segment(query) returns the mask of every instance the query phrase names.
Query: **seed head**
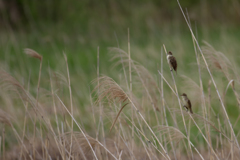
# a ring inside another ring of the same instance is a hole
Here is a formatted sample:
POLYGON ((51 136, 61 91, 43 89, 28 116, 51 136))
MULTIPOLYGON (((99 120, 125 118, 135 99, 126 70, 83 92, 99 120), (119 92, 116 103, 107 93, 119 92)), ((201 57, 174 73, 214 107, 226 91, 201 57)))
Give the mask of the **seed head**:
POLYGON ((31 49, 27 48, 24 49, 25 54, 26 54, 34 58, 36 58, 40 60, 41 61, 42 60, 42 56, 35 51, 31 49))

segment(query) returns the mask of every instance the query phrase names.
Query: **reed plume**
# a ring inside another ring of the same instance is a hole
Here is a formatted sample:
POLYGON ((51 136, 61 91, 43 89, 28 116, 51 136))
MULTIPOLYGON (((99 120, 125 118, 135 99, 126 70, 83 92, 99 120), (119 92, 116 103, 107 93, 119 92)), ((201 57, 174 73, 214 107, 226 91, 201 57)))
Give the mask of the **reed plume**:
MULTIPOLYGON (((108 100, 112 102, 115 101, 118 103, 122 103, 126 102, 129 98, 128 96, 121 88, 112 78, 105 76, 101 77, 100 77, 98 81, 99 81, 99 85, 95 87, 96 88, 92 91, 97 91, 99 89, 98 99, 97 99, 96 103, 100 103, 102 101, 106 98, 108 100)), ((115 123, 123 109, 128 103, 127 103, 123 105, 117 115, 110 129, 110 133, 115 123)))
POLYGON ((25 54, 29 55, 31 57, 39 59, 41 62, 42 60, 42 56, 40 54, 33 50, 28 48, 25 48, 24 50, 25 54))

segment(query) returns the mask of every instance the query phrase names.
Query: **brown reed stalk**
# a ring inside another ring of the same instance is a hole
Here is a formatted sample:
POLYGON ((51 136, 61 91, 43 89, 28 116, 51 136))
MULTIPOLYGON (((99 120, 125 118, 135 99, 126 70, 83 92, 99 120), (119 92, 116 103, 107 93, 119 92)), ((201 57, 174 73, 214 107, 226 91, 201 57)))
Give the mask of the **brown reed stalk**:
MULTIPOLYGON (((125 67, 123 60, 123 57, 121 53, 120 56, 123 72, 124 73, 124 77, 128 91, 129 89, 130 91, 129 87, 128 80, 125 67)), ((120 135, 120 131, 122 131, 123 136, 126 141, 126 137, 125 139, 126 136, 124 131, 120 120, 119 121, 119 129, 120 127, 119 131, 118 135, 119 135, 117 139, 118 142, 120 142, 120 137, 121 139, 120 135)), ((114 32, 116 38, 118 49, 119 51, 120 49, 119 44, 116 32, 114 32)), ((117 107, 115 103, 114 102, 115 109, 117 112, 117 107)), ((121 79, 121 74, 120 76, 120 81, 121 79)), ((118 156, 121 157, 121 154, 118 156)), ((120 104, 119 104, 120 106, 122 105, 120 104)))
MULTIPOLYGON (((202 105, 201 105, 203 113, 203 117, 205 117, 207 121, 209 117, 210 120, 210 111, 208 114, 207 111, 206 105, 204 92, 203 87, 201 72, 201 68, 199 59, 197 50, 195 42, 193 37, 192 36, 192 41, 194 46, 194 50, 196 57, 198 68, 199 76, 199 80, 201 92, 202 95, 201 96, 202 105)), ((206 123, 204 123, 205 130, 206 134, 208 137, 209 142, 212 147, 211 138, 209 125, 207 128, 206 123)), ((186 13, 188 18, 188 22, 191 27, 190 19, 186 8, 186 13)), ((209 151, 210 153, 210 159, 212 159, 212 157, 211 150, 209 151)), ((196 30, 196 35, 197 33, 197 28, 196 30)), ((195 27, 196 29, 196 26, 195 27)))
POLYGON ((0 136, 0 157, 2 157, 2 136, 0 136))
MULTIPOLYGON (((200 86, 201 92, 201 99, 202 103, 201 104, 203 105, 201 105, 203 113, 203 117, 205 117, 207 121, 209 117, 210 120, 210 112, 207 113, 207 110, 206 105, 204 92, 203 87, 201 72, 201 68, 199 59, 197 51, 195 41, 194 43, 194 39, 192 36, 193 46, 194 44, 194 49, 196 57, 198 67, 199 79, 200 86)), ((208 128, 205 122, 204 124, 205 130, 207 137, 208 135, 208 140, 210 144, 210 147, 212 147, 211 138, 209 125, 208 128)), ((210 159, 212 159, 212 154, 210 149, 209 151, 210 159)), ((187 11, 188 21, 191 27, 190 20, 188 13, 187 11)))
POLYGON ((140 78, 140 80, 146 92, 149 99, 154 112, 157 123, 157 125, 161 125, 159 123, 158 115, 157 117, 157 112, 158 108, 157 107, 154 103, 152 98, 147 87, 147 86, 141 76, 140 73, 139 69, 137 69, 136 65, 132 64, 133 67, 137 73, 139 78, 140 78))
MULTIPOLYGON (((139 115, 150 131, 164 152, 166 157, 164 158, 170 159, 169 155, 168 154, 164 148, 162 144, 158 139, 154 132, 152 130, 148 123, 147 123, 145 119, 138 109, 133 101, 133 99, 130 99, 130 96, 126 94, 118 84, 110 78, 105 76, 100 78, 101 82, 99 83, 100 87, 100 94, 96 102, 97 104, 105 98, 111 101, 116 100, 116 102, 125 102, 127 99, 131 105, 139 115)), ((97 85, 93 91, 95 91, 98 87, 97 85)))
MULTIPOLYGON (((23 130, 22 141, 24 141, 25 134, 26 124, 27 119, 28 105, 28 101, 26 101, 26 106, 25 110, 24 123, 23 130)), ((27 92, 29 92, 30 78, 30 73, 29 76, 27 89, 27 92)), ((22 155, 23 149, 21 146, 20 158, 22 158, 22 155)))
MULTIPOLYGON (((186 134, 188 138, 188 142, 190 142, 190 137, 189 137, 186 125, 185 119, 183 115, 182 107, 181 102, 179 97, 177 88, 173 73, 172 74, 172 70, 171 69, 171 73, 173 81, 175 88, 175 90, 177 97, 180 109, 183 121, 185 130, 186 132, 186 134)), ((189 144, 189 147, 192 157, 193 160, 193 155, 190 143, 187 144, 189 144)), ((165 51, 167 57, 167 51, 164 44, 163 43, 163 47, 165 51)), ((170 68, 170 63, 169 66, 170 68)))
POLYGON ((195 121, 190 113, 188 113, 195 125, 198 129, 199 131, 200 132, 207 143, 209 147, 212 151, 212 152, 218 160, 220 160, 216 153, 215 152, 207 139, 204 135, 203 133, 195 121))
MULTIPOLYGON (((136 64, 134 63, 132 59, 131 60, 132 61, 131 64, 132 68, 135 70, 142 84, 144 89, 146 92, 147 96, 150 101, 152 107, 155 114, 155 116, 158 126, 159 124, 159 120, 157 114, 157 110, 159 113, 159 110, 156 104, 154 103, 154 97, 151 96, 150 91, 151 93, 151 88, 157 88, 160 94, 161 92, 159 88, 158 89, 157 83, 156 83, 148 72, 147 69, 140 65, 136 63, 136 64), (148 86, 148 79, 150 79, 149 85, 151 86, 149 88, 148 86)), ((122 58, 123 57, 121 53, 123 53, 125 57, 129 59, 129 55, 128 57, 126 57, 128 54, 122 50, 114 48, 111 49, 114 50, 119 51, 120 55, 115 55, 112 59, 118 58, 121 57, 121 62, 122 64, 125 77, 126 77, 125 72, 124 66, 122 58)), ((156 100, 158 98, 156 97, 155 97, 156 100)), ((129 60, 127 61, 128 63, 129 61, 129 60)))
MULTIPOLYGON (((238 103, 239 110, 240 108, 240 101, 238 92, 235 89, 234 85, 234 81, 231 83, 230 83, 233 79, 229 71, 230 69, 234 74, 237 79, 238 77, 236 70, 233 65, 229 60, 224 54, 220 52, 215 50, 211 45, 206 42, 204 42, 207 46, 203 48, 203 51, 207 54, 206 58, 209 60, 210 64, 218 70, 222 72, 231 85, 233 91, 235 96, 238 103)), ((225 101, 225 95, 224 93, 222 100, 223 98, 223 104, 225 101)))
MULTIPOLYGON (((42 61, 43 57, 35 51, 31 49, 27 48, 23 50, 25 51, 24 52, 31 57, 36 58, 40 60, 40 65, 39 72, 38 81, 37 88, 36 103, 36 108, 38 108, 38 101, 39 93, 40 81, 41 75, 42 65, 42 61)), ((35 144, 36 128, 36 116, 37 116, 36 114, 34 121, 34 131, 33 146, 33 156, 34 160, 35 160, 35 148, 34 150, 35 144)))
POLYGON ((166 158, 162 152, 157 148, 157 144, 156 143, 154 144, 151 140, 147 138, 145 134, 142 132, 144 131, 142 131, 133 123, 132 122, 125 114, 123 114, 126 119, 134 126, 138 133, 142 135, 146 140, 146 141, 152 145, 162 156, 166 158))
MULTIPOLYGON (((27 104, 23 101, 25 100, 33 107, 33 111, 37 114, 39 114, 41 118, 45 123, 49 130, 53 134, 54 140, 56 136, 50 123, 49 124, 49 120, 45 118, 45 117, 41 110, 42 106, 41 107, 40 103, 38 108, 36 108, 36 100, 23 88, 19 82, 8 74, 4 72, 2 73, 0 73, 3 78, 3 82, 5 82, 7 86, 8 85, 12 85, 12 90, 16 92, 19 96, 22 101, 26 111, 28 112, 26 105, 27 104)), ((33 159, 28 150, 23 142, 23 140, 18 134, 11 123, 10 124, 15 134, 18 138, 18 139, 21 143, 21 144, 28 155, 29 155, 30 159, 33 159)), ((33 147, 30 141, 31 148, 33 148, 33 147)), ((29 140, 26 136, 24 137, 28 140, 29 140)), ((31 115, 28 113, 30 117, 31 119, 31 115)), ((33 121, 35 120, 30 119, 33 121)), ((56 143, 57 145, 57 140, 56 143)), ((44 146, 45 148, 45 145, 44 146)))
POLYGON ((111 127, 110 126, 110 131, 109 131, 110 133, 112 129, 116 122, 116 121, 118 118, 120 114, 126 105, 128 105, 128 103, 127 103, 123 105, 119 111, 111 127))
POLYGON ((217 86, 210 70, 207 62, 206 61, 205 56, 204 56, 200 47, 196 38, 195 37, 195 36, 192 30, 190 25, 189 24, 185 15, 179 2, 179 0, 177 0, 177 2, 181 11, 186 22, 188 26, 193 38, 196 43, 199 50, 201 54, 208 71, 209 74, 213 83, 218 96, 221 104, 221 106, 223 110, 226 117, 227 121, 229 125, 234 138, 237 145, 239 152, 239 156, 240 154, 240 148, 237 138, 235 134, 231 123, 224 105, 223 101, 219 92, 217 86))
MULTIPOLYGON (((51 72, 50 67, 48 67, 50 80, 51 90, 52 101, 54 110, 55 120, 57 127, 58 135, 60 136, 61 133, 60 132, 59 126, 57 113, 55 99, 54 93, 53 89, 54 91, 52 80, 51 72)), ((59 140, 60 142, 60 137, 59 140)))
MULTIPOLYGON (((68 81, 69 96, 70 100, 71 113, 73 116, 73 106, 72 95, 71 84, 69 70, 68 66, 67 57, 65 53, 63 53, 66 64, 67 69, 68 81)), ((73 130, 73 118, 71 121, 71 142, 69 156, 71 157, 72 146, 73 136, 72 138, 73 130)))
MULTIPOLYGON (((90 102, 93 115, 93 118, 94 126, 96 126, 96 122, 95 113, 93 106, 93 104, 92 95, 90 93, 90 102)), ((90 87, 89 89, 89 94, 90 92, 90 87)))
MULTIPOLYGON (((128 90, 129 88, 128 81, 126 71, 125 66, 123 62, 123 57, 121 53, 120 56, 122 66, 125 79, 128 90)), ((118 50, 120 50, 118 39, 116 33, 115 34, 115 35, 118 47, 118 50)), ((112 49, 113 49, 113 48, 112 47, 112 49)))
MULTIPOLYGON (((95 152, 92 147, 92 146, 89 141, 86 135, 83 131, 82 129, 73 116, 67 108, 62 101, 58 96, 58 95, 55 94, 58 99, 66 110, 71 117, 72 119, 78 127, 81 132, 86 140, 87 140, 87 142, 90 148, 93 153, 94 156, 96 160, 98 160, 97 156, 96 156, 95 152)), ((72 138, 72 135, 71 136, 72 138)))
MULTIPOLYGON (((184 135, 186 134, 184 134, 178 129, 174 127, 168 126, 170 127, 168 127, 170 131, 173 131, 173 133, 178 135, 177 139, 178 138, 179 138, 180 135, 180 139, 182 137, 186 139, 189 139, 184 135)), ((190 140, 190 144, 193 148, 198 154, 202 160, 204 160, 203 156, 201 154, 198 150, 193 144, 190 140)), ((185 148, 187 148, 186 146, 185 148)))
MULTIPOLYGON (((129 91, 130 95, 130 99, 132 99, 132 81, 131 66, 131 59, 130 44, 130 30, 128 27, 128 47, 129 63, 129 82, 130 86, 129 91)), ((134 128, 132 125, 132 132, 131 137, 132 135, 131 140, 131 148, 133 152, 134 144, 134 128)), ((132 106, 131 109, 132 116, 131 117, 133 122, 134 118, 134 111, 132 106)))
MULTIPOLYGON (((161 75, 161 98, 163 109, 163 113, 165 120, 166 125, 167 127, 169 126, 168 123, 166 112, 164 97, 163 82, 163 78, 161 75)), ((173 142, 170 135, 168 135, 170 139, 171 146, 173 151, 175 160, 177 160, 177 159, 174 146, 173 147, 173 142)), ((161 72, 163 76, 163 50, 161 47, 161 72)), ((169 132, 169 127, 168 130, 169 132)))
MULTIPOLYGON (((172 91, 175 95, 176 97, 177 95, 170 85, 169 84, 164 77, 160 72, 160 71, 157 72, 161 75, 164 80, 168 85, 171 89, 172 91)), ((202 159, 203 159, 202 155, 200 153, 197 149, 192 143, 193 142, 189 141, 190 144, 195 150, 199 155, 201 158, 202 159)), ((187 140, 189 138, 184 135, 184 138, 185 136, 187 140)), ((215 126, 215 128, 216 128, 216 127, 215 126)), ((203 136, 204 136, 204 135, 203 134, 203 136)))
POLYGON ((227 91, 229 87, 233 82, 234 85, 234 80, 232 80, 234 79, 230 80, 226 88, 224 93, 223 94, 223 99, 225 103, 226 103, 225 99, 227 91))
POLYGON ((5 160, 5 124, 2 131, 3 147, 3 156, 2 154, 3 160, 5 160))
MULTIPOLYGON (((103 122, 102 116, 103 110, 103 106, 102 108, 101 103, 99 103, 100 115, 100 121, 102 130, 103 138, 104 145, 106 146, 105 135, 104 127, 103 122)), ((97 52, 97 78, 99 79, 99 71, 100 67, 99 64, 100 60, 99 53, 99 47, 98 45, 97 52)), ((108 160, 108 156, 106 156, 106 160, 108 160)), ((106 155, 107 155, 107 151, 105 150, 106 155)), ((98 89, 98 95, 99 93, 99 87, 98 89)), ((99 80, 98 81, 98 86, 99 84, 99 80)))
POLYGON ((2 157, 2 136, 0 136, 0 157, 2 157))
MULTIPOLYGON (((31 154, 29 152, 26 146, 23 142, 21 138, 14 127, 12 123, 9 121, 9 123, 13 131, 16 136, 16 137, 21 143, 21 144, 24 148, 30 159, 33 160, 33 158, 31 154)), ((4 159, 3 158, 3 160, 4 160, 4 159)))
MULTIPOLYGON (((65 140, 66 139, 62 139, 61 141, 62 145, 62 149, 63 153, 62 151, 63 155, 62 156, 64 160, 66 160, 67 157, 66 156, 65 147, 66 149, 65 145, 66 147, 65 140)), ((65 133, 64 132, 64 128, 63 123, 62 121, 61 123, 62 137, 65 133)), ((57 96, 57 98, 58 98, 58 97, 57 96)))
MULTIPOLYGON (((219 133, 220 139, 221 149, 221 153, 223 160, 224 158, 224 153, 223 146, 223 142, 221 133, 219 133)), ((219 116, 217 118, 219 130, 221 131, 221 125, 220 121, 219 116)))
MULTIPOLYGON (((234 87, 234 80, 232 79, 231 78, 228 70, 231 70, 236 74, 234 70, 232 69, 234 68, 230 61, 227 58, 223 53, 215 51, 215 49, 207 43, 205 42, 207 45, 208 46, 204 48, 205 52, 209 54, 208 55, 207 57, 209 60, 213 65, 216 68, 222 72, 229 82, 225 91, 223 94, 223 104, 226 105, 225 98, 228 87, 231 85, 233 91, 235 96, 238 103, 238 107, 240 107, 240 103, 239 96, 234 87), (208 48, 209 46, 209 50, 208 48)), ((233 160, 234 154, 234 143, 232 143, 234 140, 234 136, 231 132, 231 148, 230 155, 233 160)))
MULTIPOLYGON (((98 135, 99 137, 100 124, 101 126, 102 118, 102 112, 101 101, 99 104, 100 115, 99 119, 99 123, 96 135, 96 139, 98 140, 99 139, 98 135)), ((97 52, 97 78, 98 80, 97 81, 99 87, 99 46, 98 45, 97 52)), ((99 88, 98 89, 98 96, 99 94, 99 88)))

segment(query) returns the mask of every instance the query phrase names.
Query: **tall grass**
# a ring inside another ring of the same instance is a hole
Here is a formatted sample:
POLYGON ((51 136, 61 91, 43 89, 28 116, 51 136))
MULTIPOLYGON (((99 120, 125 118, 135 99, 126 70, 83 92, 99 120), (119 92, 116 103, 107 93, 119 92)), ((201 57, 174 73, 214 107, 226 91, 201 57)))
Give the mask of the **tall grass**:
POLYGON ((3 107, 0 111, 0 121, 2 125, 0 141, 1 159, 85 159, 113 159, 117 160, 134 159, 227 159, 237 159, 240 153, 239 148, 239 110, 240 104, 238 90, 240 81, 237 67, 235 67, 235 61, 230 59, 229 55, 220 52, 206 42, 201 48, 187 17, 179 4, 180 9, 188 25, 193 42, 192 47, 193 51, 179 54, 176 49, 173 53, 177 58, 179 71, 177 76, 173 75, 168 66, 166 57, 163 53, 173 49, 171 45, 159 47, 156 55, 161 67, 151 71, 132 58, 141 59, 142 52, 137 52, 130 42, 130 33, 128 29, 127 51, 118 47, 109 48, 112 62, 116 69, 113 77, 101 74, 100 63, 105 63, 101 59, 99 46, 96 53, 97 60, 96 75, 89 88, 94 88, 86 95, 90 98, 83 103, 78 101, 78 94, 84 93, 79 86, 82 81, 73 78, 69 66, 67 55, 63 55, 57 63, 64 66, 62 72, 52 70, 50 66, 42 65, 42 56, 33 50, 25 50, 27 54, 40 60, 39 74, 36 86, 32 85, 30 74, 27 82, 19 80, 2 69, 0 73, 0 89, 1 103, 3 107), (183 109, 179 95, 183 92, 187 93, 192 103, 193 115, 183 109), (184 64, 191 68, 191 73, 184 75, 187 71, 183 72, 184 64), (186 58, 183 63, 180 57, 194 57, 190 61, 186 58), (43 80, 42 76, 48 78, 43 80), (236 115, 229 112, 236 112, 236 115), (43 85, 44 81, 48 84, 43 85))

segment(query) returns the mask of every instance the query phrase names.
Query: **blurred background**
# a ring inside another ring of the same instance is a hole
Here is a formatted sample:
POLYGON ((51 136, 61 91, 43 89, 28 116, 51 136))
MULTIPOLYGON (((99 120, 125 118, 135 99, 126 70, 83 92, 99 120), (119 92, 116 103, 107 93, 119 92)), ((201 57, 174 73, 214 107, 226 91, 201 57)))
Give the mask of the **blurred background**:
MULTIPOLYGON (((137 45, 140 50, 150 44, 158 50, 163 43, 173 42, 176 37, 182 36, 181 41, 186 38, 191 39, 187 26, 181 13, 176 0, 165 1, 151 0, 130 0, 126 1, 106 0, 100 2, 95 0, 83 0, 79 1, 71 0, 50 0, 46 1, 28 0, 0 0, 0 12, 1 52, 1 60, 7 61, 9 56, 19 55, 24 47, 32 48, 44 56, 45 62, 57 60, 63 51, 68 54, 70 65, 79 64, 83 70, 88 71, 96 64, 96 54, 97 46, 100 46, 100 55, 105 61, 105 56, 107 52, 106 48, 120 45, 120 48, 127 44, 127 28, 130 28, 131 41, 132 45, 137 45)), ((193 24, 193 28, 197 27, 200 40, 219 39, 222 30, 232 32, 239 35, 240 15, 240 0, 214 0, 210 1, 204 0, 180 0, 183 9, 187 9, 189 14, 190 19, 193 24)), ((15 62, 9 61, 15 65, 22 62, 15 62)), ((53 67, 56 66, 51 62, 49 65, 53 67)))
MULTIPOLYGON (((116 62, 111 60, 112 54, 109 53, 109 47, 119 47, 127 52, 128 38, 128 27, 130 31, 131 57, 144 66, 152 75, 157 80, 159 79, 157 72, 160 66, 162 45, 165 44, 167 50, 171 50, 178 61, 178 74, 192 78, 193 81, 199 83, 198 74, 198 69, 191 35, 187 25, 179 8, 176 0, 101 0, 80 0, 82 1, 70 0, 0 0, 0 66, 1 70, 5 70, 18 80, 26 89, 28 80, 30 81, 30 92, 35 96, 38 81, 39 61, 36 59, 30 58, 23 53, 24 48, 30 48, 36 51, 43 56, 43 63, 40 90, 42 97, 46 96, 45 90, 50 90, 48 67, 52 69, 56 75, 63 75, 62 80, 66 82, 67 73, 66 64, 64 60, 63 53, 67 55, 73 95, 73 101, 74 107, 82 109, 77 111, 78 117, 86 130, 90 135, 94 135, 94 128, 89 119, 90 108, 91 104, 90 95, 94 86, 90 82, 97 78, 97 48, 99 47, 100 74, 106 75, 119 82, 123 77, 122 69, 121 65, 114 67, 116 62), (85 113, 89 113, 87 117, 85 113)), ((240 49, 240 0, 179 0, 184 10, 189 16, 193 30, 201 46, 205 46, 205 42, 208 42, 215 50, 223 53, 236 68, 236 73, 239 73, 238 65, 240 61, 239 51, 240 49)), ((227 111, 230 116, 230 120, 239 124, 237 117, 239 115, 236 109, 237 103, 233 92, 229 92, 226 102, 228 104, 227 111)), ((213 72, 214 76, 218 78, 219 90, 222 94, 225 90, 229 80, 219 71, 213 72)), ((69 103, 66 97, 69 93, 66 85, 55 87, 61 91, 61 98, 69 103)), ((172 101, 173 94, 167 85, 163 85, 166 90, 166 95, 169 99, 169 106, 178 106, 172 101)), ((209 79, 209 75, 207 71, 203 69, 203 87, 207 93, 209 79)), ((188 88, 193 105, 197 106, 199 94, 197 89, 197 96, 194 96, 194 89, 188 88)), ((177 82, 181 92, 185 91, 188 84, 178 77, 177 82)), ((164 72, 167 79, 171 80, 169 69, 164 56, 164 72)), ((212 93, 213 105, 219 107, 216 92, 212 93)), ((6 141, 8 149, 10 148, 11 136, 8 136, 6 141)), ((8 110, 9 105, 6 105, 1 109, 8 110)), ((138 81, 132 90, 137 90, 138 81)), ((194 112, 198 113, 198 107, 194 107, 194 112)), ((15 114, 16 108, 9 113, 15 114)), ((19 112, 23 115, 21 108, 18 108, 19 112)), ((107 121, 108 125, 107 130, 110 124, 108 119, 107 121)), ((239 130, 236 126, 235 130, 239 130)))
MULTIPOLYGON (((83 0, 79 1, 71 0, 49 0, 45 1, 29 0, 0 0, 0 57, 1 65, 12 73, 29 74, 31 69, 33 77, 37 77, 38 65, 35 65, 36 61, 29 60, 23 53, 23 48, 31 48, 35 50, 43 56, 43 66, 47 67, 49 65, 52 69, 61 68, 61 62, 63 59, 62 53, 65 52, 68 57, 69 65, 72 76, 76 76, 78 80, 86 84, 96 77, 97 53, 97 47, 100 46, 100 72, 103 74, 111 74, 109 66, 113 63, 109 62, 108 47, 119 47, 126 50, 127 46, 127 29, 130 28, 130 33, 132 53, 132 57, 139 62, 155 73, 157 65, 160 61, 160 52, 162 44, 165 44, 168 50, 179 53, 177 57, 186 52, 194 52, 190 33, 178 6, 176 0, 165 1, 153 0, 130 0, 126 1, 106 0, 100 2, 95 0, 83 0)), ((240 0, 180 0, 182 7, 187 10, 195 33, 197 33, 200 44, 204 40, 208 42, 223 52, 234 52, 240 50, 238 45, 240 34, 239 26, 240 24, 240 0)), ((179 61, 187 62, 192 58, 194 58, 194 54, 185 54, 179 61)), ((189 71, 189 66, 185 65, 183 69, 189 71)))
MULTIPOLYGON (((160 64, 160 55, 162 44, 166 45, 167 50, 171 50, 178 60, 179 66, 179 73, 190 77, 197 81, 199 77, 193 76, 196 72, 198 68, 192 66, 196 64, 194 50, 191 35, 185 21, 179 8, 176 0, 165 1, 153 0, 130 0, 126 1, 106 0, 100 2, 96 0, 83 0, 79 1, 71 0, 49 0, 45 1, 29 0, 0 0, 0 61, 1 68, 7 71, 17 78, 21 83, 27 82, 29 75, 31 75, 30 84, 36 87, 39 67, 38 60, 30 58, 23 53, 23 48, 30 48, 36 51, 43 56, 43 63, 41 87, 49 85, 48 66, 52 69, 66 76, 66 65, 63 57, 63 53, 67 54, 72 84, 77 87, 73 87, 73 94, 78 97, 79 104, 90 104, 86 99, 89 95, 92 89, 91 81, 97 77, 97 48, 99 45, 100 59, 100 73, 118 79, 120 72, 122 72, 121 68, 114 68, 114 62, 110 61, 112 55, 109 54, 109 47, 119 47, 127 52, 128 27, 130 31, 131 57, 148 69, 153 75, 157 76, 157 69, 160 64)), ((212 45, 215 49, 226 54, 229 59, 239 63, 239 58, 238 53, 240 49, 240 0, 179 0, 185 12, 188 12, 192 25, 194 31, 197 36, 200 45, 204 45, 203 40, 212 45)), ((32 92, 35 93, 35 87, 32 87, 32 92)))
MULTIPOLYGON (((178 73, 190 76, 197 81, 197 76, 192 76, 197 70, 192 66, 195 61, 195 55, 190 32, 179 8, 176 0, 165 1, 153 0, 130 0, 126 1, 106 0, 100 2, 96 0, 83 0, 79 1, 71 0, 49 0, 45 1, 29 0, 0 0, 0 60, 1 68, 13 74, 19 81, 26 82, 30 74, 31 76, 31 85, 36 86, 39 66, 37 60, 27 57, 23 52, 24 47, 33 49, 43 56, 42 80, 41 85, 48 84, 48 67, 66 75, 66 67, 63 56, 63 52, 67 54, 72 84, 74 84, 73 93, 78 97, 78 101, 84 104, 92 89, 91 82, 97 75, 97 48, 99 45, 100 59, 100 74, 104 74, 114 78, 119 78, 119 68, 113 72, 113 62, 110 62, 109 47, 119 47, 127 52, 127 30, 130 29, 130 38, 132 58, 144 66, 152 73, 157 76, 157 67, 160 62, 160 55, 162 44, 165 44, 167 49, 172 51, 178 60, 180 68, 178 73)), ((193 28, 201 46, 205 40, 219 51, 226 53, 229 59, 239 62, 239 58, 238 53, 240 49, 239 41, 240 39, 240 0, 180 0, 183 9, 188 12, 193 28)), ((35 92, 34 86, 32 91, 35 92)))
MULTIPOLYGON (((137 24, 141 22, 142 26, 146 25, 149 28, 158 25, 162 26, 167 23, 182 23, 181 17, 178 7, 177 2, 174 0, 168 2, 153 0, 143 0, 139 1, 135 0, 131 0, 119 2, 114 0, 103 0, 101 3, 95 0, 82 0, 80 3, 73 0, 65 1, 67 0, 52 0, 39 2, 35 0, 1 0, 0 3, 2 28, 22 29, 26 27, 41 27, 48 25, 61 25, 63 29, 67 30, 72 29, 81 30, 101 28, 99 30, 106 27, 112 28, 129 27, 139 26, 137 24), (95 27, 96 24, 100 27, 95 27), (71 28, 69 25, 71 22, 71 28)), ((183 8, 188 8, 189 13, 191 20, 196 21, 201 24, 208 26, 223 24, 228 25, 234 25, 239 24, 239 14, 240 16, 239 5, 240 5, 238 0, 215 0, 211 1, 203 0, 180 0, 181 4, 183 8)))
MULTIPOLYGON (((46 1, 28 0, 0 0, 0 12, 1 52, 1 60, 7 61, 9 55, 20 54, 23 48, 28 47, 35 49, 47 59, 51 61, 55 60, 64 50, 69 56, 70 64, 74 66, 73 62, 80 63, 84 70, 89 71, 91 66, 96 65, 96 48, 100 45, 101 57, 105 59, 106 51, 106 47, 117 46, 117 38, 120 45, 126 45, 127 35, 127 28, 130 28, 131 44, 137 44, 140 48, 151 44, 159 50, 162 43, 166 43, 179 34, 190 37, 190 33, 183 34, 188 31, 186 24, 175 0, 168 1, 146 0, 137 1, 137 0, 122 1, 112 0, 105 0, 101 2, 94 0, 83 0, 79 1, 69 0, 50 0, 46 1), (13 50, 13 43, 17 43, 13 50)), ((192 23, 197 25, 200 38, 204 34, 204 39, 214 38, 218 39, 218 36, 221 30, 234 30, 234 34, 240 34, 235 32, 238 28, 240 23, 240 0, 215 0, 211 1, 203 0, 181 0, 180 2, 183 8, 187 8, 192 23)), ((15 64, 18 62, 9 62, 15 64)), ((53 68, 54 64, 50 63, 53 68)))

